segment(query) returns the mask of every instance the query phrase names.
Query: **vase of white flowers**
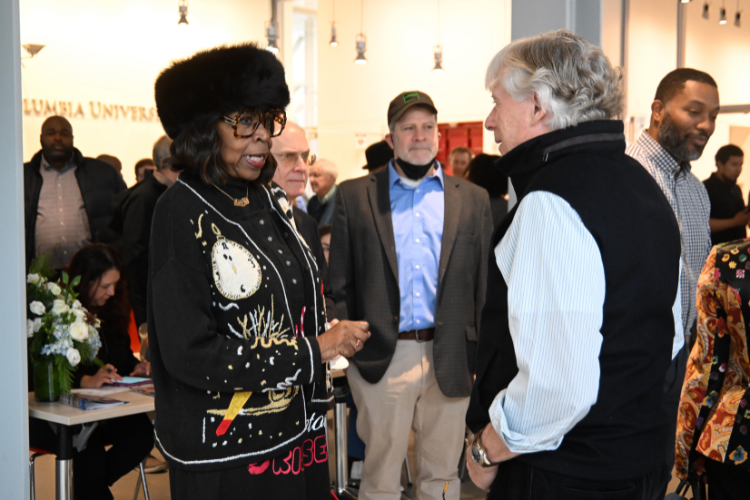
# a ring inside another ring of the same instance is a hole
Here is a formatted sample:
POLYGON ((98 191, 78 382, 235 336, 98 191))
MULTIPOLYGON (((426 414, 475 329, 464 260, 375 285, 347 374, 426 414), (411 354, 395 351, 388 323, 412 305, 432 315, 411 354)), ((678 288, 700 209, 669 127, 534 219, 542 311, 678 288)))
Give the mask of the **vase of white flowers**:
POLYGON ((101 344, 98 331, 100 324, 81 304, 77 299, 78 294, 73 290, 80 281, 80 276, 72 279, 63 271, 60 285, 49 281, 42 270, 44 262, 34 261, 27 277, 27 335, 29 343, 29 353, 34 364, 35 380, 35 396, 42 401, 56 401, 62 393, 70 393, 73 373, 80 363, 102 364, 96 357, 101 344))

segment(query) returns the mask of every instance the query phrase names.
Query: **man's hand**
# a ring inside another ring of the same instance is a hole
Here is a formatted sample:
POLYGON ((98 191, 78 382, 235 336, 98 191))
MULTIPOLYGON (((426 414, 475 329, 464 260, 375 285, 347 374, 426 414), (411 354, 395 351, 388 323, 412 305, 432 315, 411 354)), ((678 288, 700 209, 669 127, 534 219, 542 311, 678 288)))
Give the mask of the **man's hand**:
POLYGON ((498 466, 487 467, 483 467, 476 463, 471 456, 470 445, 466 453, 467 468, 472 481, 476 486, 485 491, 489 491, 498 471, 498 466))
MULTIPOLYGON (((509 450, 506 444, 494 429, 490 422, 481 432, 480 442, 486 453, 488 458, 491 463, 500 463, 512 459, 520 454, 509 450)), ((475 485, 484 490, 488 491, 497 474, 498 466, 487 467, 483 467, 476 463, 471 456, 470 446, 466 454, 467 466, 471 478, 475 485)))
POLYGON ((497 463, 506 461, 519 455, 519 453, 515 453, 509 450, 509 449, 505 443, 495 430, 491 422, 484 429, 481 436, 481 442, 487 454, 489 460, 493 463, 497 463))

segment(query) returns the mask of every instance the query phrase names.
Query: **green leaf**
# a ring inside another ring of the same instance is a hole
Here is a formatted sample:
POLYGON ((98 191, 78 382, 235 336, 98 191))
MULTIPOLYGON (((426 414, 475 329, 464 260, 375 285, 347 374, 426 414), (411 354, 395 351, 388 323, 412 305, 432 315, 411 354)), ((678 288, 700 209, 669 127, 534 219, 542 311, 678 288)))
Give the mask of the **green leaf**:
POLYGON ((61 276, 62 274, 62 280, 65 285, 68 285, 69 281, 69 276, 66 271, 62 271, 61 276))
POLYGON ((62 393, 70 393, 73 381, 73 368, 70 364, 65 356, 58 355, 54 357, 55 367, 58 373, 62 393))
POLYGON ((50 263, 50 256, 45 254, 39 254, 31 263, 29 269, 28 274, 38 274, 48 279, 50 279, 55 273, 55 272, 50 263))
POLYGON ((81 276, 79 275, 80 276, 76 276, 72 281, 70 285, 70 289, 79 285, 81 280, 81 276))

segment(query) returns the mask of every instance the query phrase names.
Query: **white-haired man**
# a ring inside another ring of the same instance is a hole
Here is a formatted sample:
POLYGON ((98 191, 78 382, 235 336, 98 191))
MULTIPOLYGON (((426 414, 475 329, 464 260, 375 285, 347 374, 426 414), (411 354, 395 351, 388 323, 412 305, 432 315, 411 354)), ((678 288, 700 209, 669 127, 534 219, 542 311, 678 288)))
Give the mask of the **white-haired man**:
POLYGON ((470 446, 469 471, 475 483, 491 492, 487 498, 520 499, 604 498, 653 499, 669 479, 662 444, 667 428, 667 417, 661 406, 662 384, 671 360, 683 343, 679 295, 680 233, 668 202, 651 176, 636 161, 626 156, 622 122, 616 119, 622 108, 621 77, 600 50, 570 32, 558 31, 513 42, 498 53, 487 70, 486 85, 496 104, 484 123, 493 133, 503 155, 496 165, 512 179, 519 202, 496 230, 491 243, 494 259, 489 268, 486 301, 481 320, 476 377, 466 422, 477 435, 470 446))
MULTIPOLYGON (((272 180, 284 190, 289 201, 295 200, 303 194, 308 180, 310 163, 315 163, 315 156, 311 156, 309 144, 304 129, 292 122, 287 122, 283 133, 272 141, 271 152, 278 164, 272 180)), ((295 225, 299 233, 313 252, 323 280, 327 316, 328 320, 335 319, 335 305, 332 294, 328 285, 328 268, 315 220, 296 206, 292 208, 295 225)))
POLYGON ((310 199, 308 203, 307 210, 308 214, 314 218, 319 225, 330 225, 333 218, 334 202, 334 198, 336 190, 336 180, 338 176, 338 171, 336 165, 331 160, 319 159, 310 168, 310 184, 315 196, 310 199))

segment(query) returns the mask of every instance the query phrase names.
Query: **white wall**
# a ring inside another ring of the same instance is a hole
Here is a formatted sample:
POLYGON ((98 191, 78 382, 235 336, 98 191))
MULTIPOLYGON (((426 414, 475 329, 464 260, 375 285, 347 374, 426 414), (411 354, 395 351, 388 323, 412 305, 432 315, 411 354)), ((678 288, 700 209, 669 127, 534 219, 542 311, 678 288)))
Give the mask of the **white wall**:
MULTIPOLYGON (((81 103, 86 117, 72 118, 76 145, 86 155, 113 154, 123 160, 125 181, 133 183, 132 167, 138 159, 150 156, 152 143, 163 133, 157 121, 93 120, 88 101, 148 108, 153 107, 153 82, 160 71, 174 59, 217 44, 253 40, 265 42, 264 23, 271 17, 269 0, 217 0, 189 3, 189 27, 178 27, 177 0, 137 0, 110 2, 91 0, 21 0, 21 43, 39 43, 47 45, 34 59, 24 59, 23 98, 81 103)), ((342 179, 362 175, 360 168, 365 162, 364 149, 355 148, 355 134, 366 134, 366 143, 376 142, 387 132, 386 113, 389 101, 401 91, 419 89, 429 93, 435 101, 441 122, 484 120, 490 108, 490 99, 484 88, 484 72, 491 57, 511 39, 511 0, 440 0, 440 40, 444 53, 445 74, 434 76, 432 52, 437 40, 437 2, 433 0, 365 0, 364 31, 367 36, 367 66, 354 66, 354 38, 360 27, 360 1, 336 1, 339 46, 328 46, 333 0, 318 0, 318 84, 319 90, 318 153, 337 162, 342 179)), ((647 122, 654 92, 660 79, 676 65, 676 2, 672 0, 631 0, 627 114, 647 122)), ((750 58, 750 20, 739 30, 732 25, 734 4, 728 6, 730 23, 718 26, 718 6, 712 4, 711 21, 700 19, 702 1, 687 4, 687 65, 710 72, 718 80, 723 104, 750 103, 746 82, 750 80, 750 66, 742 63, 750 58)), ((601 0, 602 46, 614 64, 619 64, 620 0, 601 0)), ((693 164, 700 179, 711 175, 714 151, 728 140, 730 124, 750 126, 750 117, 742 115, 724 115, 702 158, 693 164)), ((24 115, 24 161, 39 150, 39 132, 44 116, 24 115)), ((548 29, 564 28, 569 21, 572 0, 549 2, 560 7, 556 22, 548 22, 548 29)), ((528 17, 516 9, 517 31, 527 18, 530 30, 548 16, 528 17)), ((485 151, 496 152, 491 134, 485 133, 485 151)), ((750 167, 741 180, 750 188, 750 167)), ((283 2, 282 13, 290 14, 291 2, 283 2)))
MULTIPOLYGON (((72 102, 75 108, 81 102, 86 118, 69 118, 73 126, 76 145, 84 155, 94 157, 104 153, 115 155, 123 162, 123 175, 129 185, 134 183, 133 166, 138 159, 151 156, 152 145, 164 133, 158 120, 133 122, 131 115, 123 119, 93 119, 89 101, 149 108, 154 106, 153 85, 157 76, 172 60, 187 56, 200 49, 222 44, 246 41, 265 41, 264 23, 270 18, 270 2, 266 0, 219 0, 189 2, 188 26, 178 26, 178 0, 130 0, 126 1, 68 0, 61 2, 50 0, 20 0, 21 43, 46 44, 45 48, 34 58, 24 60, 23 79, 23 95, 31 109, 30 99, 72 102)), ((23 126, 24 161, 28 161, 40 148, 39 137, 41 125, 46 117, 24 113, 23 126)))
MULTIPOLYGON (((340 180, 364 175, 361 168, 366 162, 363 149, 355 149, 355 133, 367 134, 367 143, 378 142, 387 131, 387 108, 390 101, 402 91, 421 90, 431 95, 439 112, 439 122, 482 121, 491 109, 490 95, 484 88, 484 72, 492 56, 510 41, 510 0, 440 0, 440 43, 443 48, 444 74, 433 75, 433 48, 436 44, 437 4, 436 0, 369 0, 365 2, 364 31, 367 36, 367 65, 355 65, 355 38, 360 26, 360 2, 335 2, 339 44, 336 48, 329 45, 331 14, 331 0, 318 0, 319 62, 319 101, 318 146, 319 156, 333 160, 338 166, 340 180)), ((497 152, 491 135, 485 134, 485 150, 497 152)))

